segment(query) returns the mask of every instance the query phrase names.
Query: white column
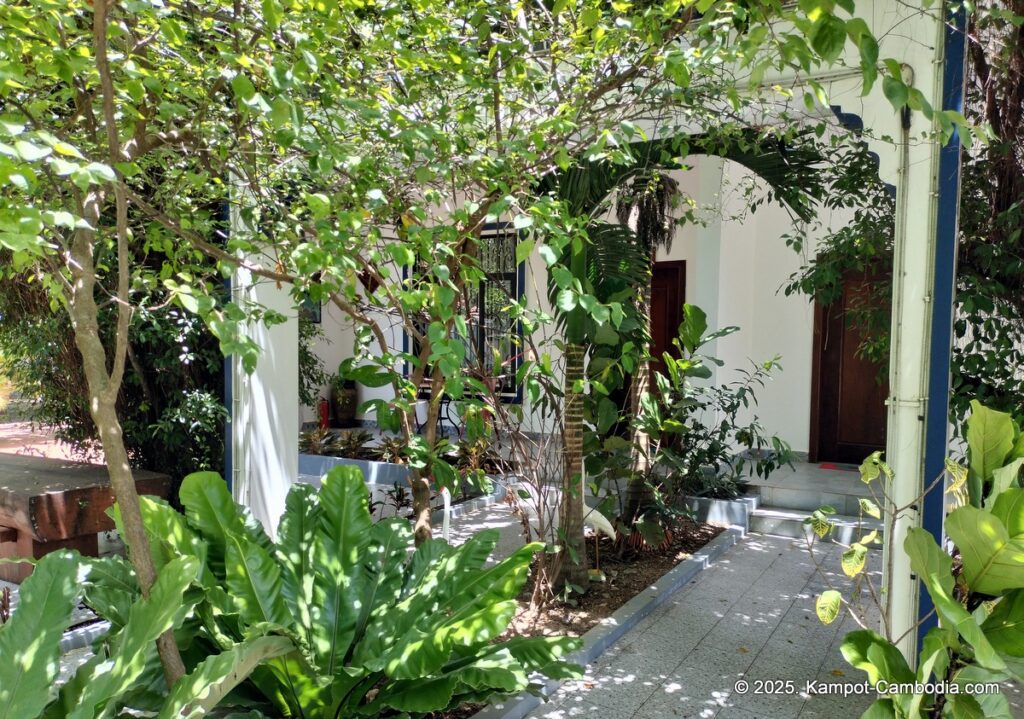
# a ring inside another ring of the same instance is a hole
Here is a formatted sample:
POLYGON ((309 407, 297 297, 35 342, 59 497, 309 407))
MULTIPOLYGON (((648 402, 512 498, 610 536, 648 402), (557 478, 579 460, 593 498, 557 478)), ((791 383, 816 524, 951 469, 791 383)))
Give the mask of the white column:
POLYGON ((288 490, 298 475, 298 434, 300 426, 298 391, 298 320, 287 288, 280 288, 272 281, 255 279, 246 271, 239 269, 232 278, 233 294, 236 300, 248 300, 280 313, 288 318, 284 323, 268 327, 262 323, 253 323, 246 328, 246 333, 261 349, 255 371, 248 375, 237 357, 232 357, 233 405, 232 409, 233 493, 236 501, 248 507, 271 535, 275 535, 288 490))
MULTIPOLYGON (((939 145, 931 139, 919 139, 922 132, 932 128, 923 115, 916 113, 905 118, 897 150, 901 161, 898 168, 894 261, 887 458, 896 476, 891 491, 894 506, 915 505, 896 516, 895 530, 885 538, 886 574, 885 608, 894 640, 905 634, 898 645, 907 658, 916 658, 916 624, 918 619, 919 585, 911 571, 909 559, 902 547, 908 530, 920 525, 920 513, 915 501, 925 489, 924 456, 926 402, 928 386, 932 312, 931 291, 934 280, 938 189, 939 145)), ((936 109, 942 106, 944 26, 930 17, 921 24, 929 24, 934 50, 929 62, 919 62, 906 69, 906 75, 936 109)))

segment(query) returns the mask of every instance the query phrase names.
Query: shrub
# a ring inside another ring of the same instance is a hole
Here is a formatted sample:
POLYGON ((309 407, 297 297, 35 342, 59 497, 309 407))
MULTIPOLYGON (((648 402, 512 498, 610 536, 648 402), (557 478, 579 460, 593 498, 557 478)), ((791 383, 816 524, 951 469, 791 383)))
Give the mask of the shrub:
POLYGON ((297 650, 266 662, 243 689, 248 707, 312 719, 341 716, 417 716, 528 689, 533 671, 556 677, 577 676, 577 669, 562 660, 579 642, 559 637, 520 638, 496 642, 511 620, 532 559, 542 545, 533 543, 493 566, 484 566, 499 537, 494 530, 482 532, 458 548, 433 539, 414 549, 410 523, 396 518, 373 524, 368 507, 369 494, 358 468, 337 466, 327 474, 319 491, 300 483, 290 491, 276 544, 271 541, 248 513, 233 503, 222 478, 209 472, 188 476, 179 493, 185 517, 160 500, 143 497, 143 511, 158 566, 185 558, 200 563, 198 574, 203 591, 195 607, 193 649, 222 650, 255 633, 277 633, 292 639, 297 650))

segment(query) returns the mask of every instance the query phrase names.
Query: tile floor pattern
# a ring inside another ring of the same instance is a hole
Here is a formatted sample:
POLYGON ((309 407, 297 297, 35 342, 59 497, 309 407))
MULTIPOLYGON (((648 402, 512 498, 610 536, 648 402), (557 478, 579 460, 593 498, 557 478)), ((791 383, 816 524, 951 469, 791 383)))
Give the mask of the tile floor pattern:
MULTIPOLYGON (((846 632, 857 628, 850 620, 822 626, 815 614, 813 602, 825 585, 802 541, 750 534, 722 559, 707 569, 588 669, 583 679, 568 683, 547 702, 529 715, 530 719, 569 719, 576 716, 603 719, 819 719, 858 718, 873 698, 800 693, 808 680, 831 683, 860 682, 864 675, 848 666, 838 649, 846 632), (740 678, 752 684, 760 680, 792 681, 798 691, 791 694, 740 694, 733 689, 740 678)), ((839 568, 839 548, 833 545, 816 549, 816 557, 824 567, 839 568)), ((1020 694, 1009 694, 1018 705, 1015 716, 1021 716, 1020 694)), ((841 574, 829 573, 833 582, 844 582, 841 574)))

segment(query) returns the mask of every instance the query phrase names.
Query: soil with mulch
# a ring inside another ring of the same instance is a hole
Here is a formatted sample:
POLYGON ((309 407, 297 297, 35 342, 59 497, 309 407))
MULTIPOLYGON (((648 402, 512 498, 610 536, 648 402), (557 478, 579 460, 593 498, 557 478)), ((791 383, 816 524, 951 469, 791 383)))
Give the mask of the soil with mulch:
MULTIPOLYGON (((506 633, 500 639, 523 636, 565 635, 579 637, 608 617, 632 598, 654 584, 675 566, 706 545, 723 531, 722 527, 681 519, 664 547, 639 549, 619 544, 601 534, 595 552, 594 540, 588 540, 587 552, 591 567, 602 570, 606 581, 592 582, 588 592, 567 602, 552 598, 539 610, 530 607, 534 586, 533 577, 528 581, 519 597, 520 609, 506 633)), ((426 715, 431 719, 468 719, 482 709, 484 705, 465 705, 453 711, 426 715)))
POLYGON ((597 553, 592 539, 588 541, 587 553, 591 567, 601 570, 605 576, 604 582, 592 582, 588 591, 582 596, 576 596, 567 602, 551 599, 539 610, 530 608, 530 601, 533 591, 533 580, 528 581, 520 596, 521 607, 505 636, 530 636, 553 635, 581 636, 638 594, 654 584, 671 569, 707 544, 725 529, 720 527, 684 519, 679 521, 663 547, 638 549, 618 543, 603 535, 598 539, 597 553))

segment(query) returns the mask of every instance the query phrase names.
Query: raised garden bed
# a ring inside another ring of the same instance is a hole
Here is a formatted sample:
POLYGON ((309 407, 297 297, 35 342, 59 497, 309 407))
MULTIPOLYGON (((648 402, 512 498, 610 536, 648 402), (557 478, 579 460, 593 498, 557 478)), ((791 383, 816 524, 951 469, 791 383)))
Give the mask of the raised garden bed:
MULTIPOLYGON (((388 462, 321 455, 299 454, 299 479, 319 487, 319 479, 335 466, 354 466, 360 469, 371 492, 371 503, 379 509, 372 514, 379 519, 389 516, 401 516, 403 510, 400 503, 395 501, 395 491, 410 490, 408 466, 388 462)), ((492 491, 488 494, 476 493, 468 483, 463 485, 461 494, 452 498, 450 517, 454 518, 503 500, 506 494, 509 478, 504 475, 486 475, 491 479, 492 491)), ((433 524, 441 524, 443 510, 441 500, 437 498, 432 519, 433 524)))

